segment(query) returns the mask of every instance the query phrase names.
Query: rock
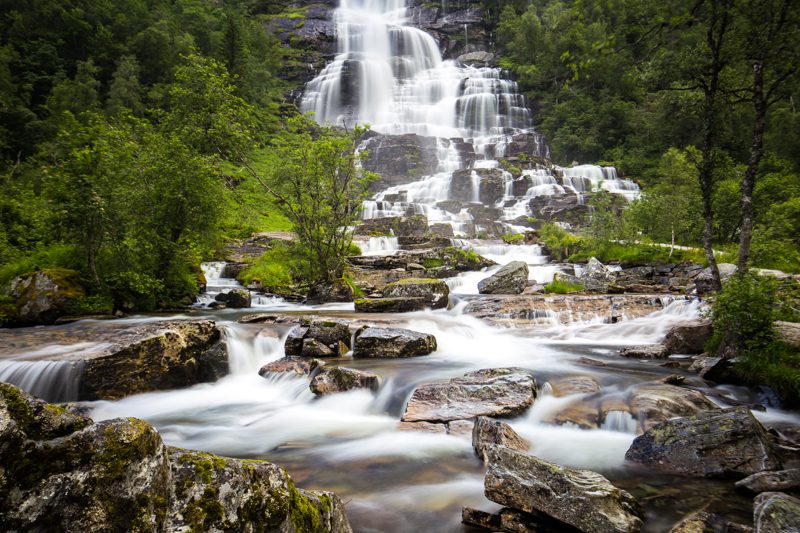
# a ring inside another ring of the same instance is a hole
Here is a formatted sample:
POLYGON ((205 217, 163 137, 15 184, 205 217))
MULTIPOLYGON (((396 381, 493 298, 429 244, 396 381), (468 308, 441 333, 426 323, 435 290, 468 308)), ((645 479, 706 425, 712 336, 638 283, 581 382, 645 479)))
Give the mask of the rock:
POLYGON ((626 460, 647 465, 653 469, 701 477, 747 475, 766 470, 780 469, 780 463, 772 449, 764 429, 745 406, 706 412, 693 416, 666 421, 651 428, 635 439, 626 454, 626 460))
POLYGON ((567 273, 561 272, 555 272, 554 274, 553 281, 558 282, 565 283, 573 285, 581 285, 582 287, 582 282, 580 278, 576 276, 567 273))
POLYGON ((437 279, 425 278, 407 278, 386 285, 383 291, 385 298, 425 298, 428 306, 433 309, 435 309, 447 307, 449 300, 449 288, 445 282, 437 279))
POLYGON ((489 205, 493 205, 503 198, 504 190, 503 170, 497 169, 490 169, 482 168, 474 169, 467 168, 453 171, 448 198, 462 202, 479 202, 489 205))
POLYGON ((420 311, 428 308, 428 299, 421 297, 408 297, 404 298, 363 298, 355 300, 355 311, 366 313, 394 313, 420 311))
POLYGON ((641 359, 659 359, 667 357, 668 353, 664 345, 658 344, 653 345, 646 345, 627 347, 620 350, 619 354, 621 357, 641 359))
POLYGON ((354 299, 354 293, 352 287, 343 279, 338 279, 330 283, 315 284, 311 288, 306 299, 306 303, 313 304, 321 304, 335 302, 352 302, 354 299))
POLYGON ((477 416, 513 416, 524 412, 533 402, 536 396, 536 386, 534 378, 526 370, 515 368, 483 369, 467 373, 462 377, 425 384, 415 389, 406 407, 402 420, 411 422, 422 421, 443 422, 473 418, 477 416))
POLYGON ((792 491, 800 489, 800 469, 790 469, 788 470, 759 472, 752 475, 735 483, 736 488, 747 490, 751 492, 757 493, 777 491, 792 491))
POLYGON ((491 53, 483 51, 477 51, 460 55, 456 60, 466 66, 481 67, 492 67, 495 63, 495 56, 491 53))
POLYGON ((729 370, 731 366, 731 361, 723 357, 711 356, 703 356, 695 358, 688 370, 696 373, 701 377, 713 381, 724 382, 729 374, 729 370))
POLYGON ((540 513, 533 514, 506 507, 494 514, 467 507, 462 509, 462 523, 472 526, 493 531, 498 531, 515 533, 534 532, 543 531, 548 532, 571 533, 577 530, 563 523, 554 520, 540 513))
POLYGON ((670 529, 670 533, 715 533, 719 531, 729 532, 732 530, 728 528, 728 521, 723 517, 717 514, 708 512, 704 508, 690 514, 677 523, 670 529))
POLYGON ((800 499, 793 497, 781 492, 764 492, 756 497, 754 501, 754 515, 755 533, 797 533, 800 529, 800 499))
POLYGON ((249 291, 241 289, 233 289, 227 293, 227 297, 225 301, 228 308, 240 309, 241 308, 247 308, 251 307, 251 296, 249 291))
POLYGON ((286 356, 301 356, 303 345, 303 340, 308 331, 308 326, 295 326, 289 333, 284 344, 284 352, 286 356))
POLYGON ((614 486, 604 477, 592 471, 571 469, 501 446, 490 446, 488 450, 488 468, 484 484, 486 497, 497 503, 530 513, 540 512, 585 532, 638 532, 641 528, 643 515, 635 499, 628 493, 614 486))
POLYGON ((487 450, 490 445, 494 445, 505 446, 509 448, 523 452, 527 452, 529 448, 529 443, 515 432, 507 423, 487 417, 480 416, 475 419, 472 431, 472 445, 475 452, 480 459, 485 462, 487 459, 487 450))
POLYGON ((520 294, 527 287, 528 273, 528 268, 527 264, 521 261, 512 261, 503 267, 490 277, 480 281, 478 285, 479 294, 520 294))
POLYGON ((393 186, 407 184, 420 179, 424 176, 434 174, 438 166, 437 145, 437 139, 433 137, 425 137, 414 134, 398 135, 392 135, 374 134, 364 142, 363 148, 366 152, 367 156, 363 163, 364 168, 380 175, 380 180, 371 185, 371 190, 375 192, 393 186))
POLYGON ((255 524, 268 531, 351 531, 346 519, 342 502, 334 494, 297 490, 285 470, 266 462, 225 458, 205 453, 165 447, 156 430, 147 423, 133 418, 108 420, 97 423, 36 399, 7 384, 0 384, 0 462, 3 466, 3 476, 0 482, 0 523, 8 531, 180 531, 190 529, 198 531, 248 530, 255 524))
MULTIPOLYGON (((698 295, 703 296, 713 292, 712 286, 713 282, 713 278, 710 267, 707 267, 700 272, 694 279, 696 291, 698 295)), ((725 263, 718 263, 718 268, 720 273, 720 277, 723 283, 727 281, 737 270, 736 265, 725 263)))
POLYGON ((429 231, 435 236, 449 239, 454 237, 453 225, 446 223, 437 223, 433 224, 429 227, 429 231))
POLYGON ((70 307, 80 298, 85 297, 85 291, 81 283, 81 277, 79 272, 72 270, 57 268, 41 270, 21 275, 11 281, 8 290, 8 295, 15 301, 16 309, 16 319, 19 325, 51 324, 58 318, 69 313, 70 307))
POLYGON ((613 272, 611 271, 596 258, 592 257, 581 271, 580 278, 587 292, 608 292, 608 286, 615 282, 615 277, 613 272))
POLYGON ((293 373, 303 375, 310 375, 317 369, 322 367, 325 363, 317 359, 310 359, 305 357, 293 356, 287 356, 278 360, 270 362, 259 369, 259 375, 266 378, 267 374, 276 373, 293 373))
POLYGON ((432 335, 399 328, 387 328, 369 327, 357 334, 354 343, 353 358, 386 358, 411 357, 427 355, 436 350, 437 346, 436 338, 432 335))
POLYGON ((322 357, 334 357, 344 355, 343 350, 348 351, 351 347, 351 334, 348 321, 335 318, 327 318, 323 319, 303 319, 300 326, 297 326, 290 331, 284 345, 285 356, 322 357))
POLYGON ((443 423, 433 423, 421 421, 422 422, 399 422, 397 425, 397 429, 401 431, 420 431, 428 433, 436 433, 447 434, 447 425, 443 423))
POLYGON ((335 367, 323 371, 318 374, 311 380, 310 387, 311 391, 317 395, 324 395, 347 391, 360 388, 364 388, 376 391, 379 386, 379 376, 371 372, 358 370, 342 367, 335 367))
POLYGON ((559 397, 575 394, 591 394, 599 392, 601 389, 599 383, 593 378, 586 376, 570 376, 554 380, 549 382, 554 396, 559 397))
POLYGON ((780 321, 773 322, 773 328, 781 341, 795 348, 800 348, 800 323, 780 321))
POLYGON ((227 374, 228 370, 227 354, 223 345, 219 344, 220 333, 212 320, 196 321, 172 321, 151 323, 116 332, 116 343, 96 354, 82 354, 78 357, 84 357, 79 396, 78 400, 117 399, 133 394, 152 391, 174 389, 215 380, 227 374))
POLYGON ((303 339, 303 344, 300 356, 309 358, 320 357, 336 357, 337 353, 317 339, 307 337, 303 339))
POLYGON ((677 417, 693 416, 708 411, 718 410, 718 407, 703 394, 694 390, 663 383, 646 383, 634 386, 629 401, 630 411, 637 419, 642 430, 647 430, 659 423, 677 417))
POLYGON ((712 335, 712 325, 710 319, 703 319, 679 324, 672 327, 667 333, 663 344, 666 349, 668 354, 700 354, 704 352, 705 345, 712 335))
POLYGON ((662 383, 673 385, 679 385, 683 384, 685 380, 685 376, 680 375, 676 374, 671 374, 659 380, 662 383))

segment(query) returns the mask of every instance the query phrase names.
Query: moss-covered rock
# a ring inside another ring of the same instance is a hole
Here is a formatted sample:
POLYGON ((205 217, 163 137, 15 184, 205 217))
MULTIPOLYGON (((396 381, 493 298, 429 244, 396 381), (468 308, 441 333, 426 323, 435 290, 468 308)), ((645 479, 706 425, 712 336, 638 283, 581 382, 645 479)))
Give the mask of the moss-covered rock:
POLYGON ((28 273, 17 277, 10 283, 8 291, 9 296, 14 299, 16 306, 16 314, 15 321, 21 325, 46 324, 51 324, 58 318, 68 313, 71 306, 77 301, 85 296, 85 290, 81 282, 80 272, 68 269, 54 268, 28 273))
POLYGON ((765 492, 757 496, 754 501, 754 521, 756 533, 786 533, 796 531, 800 522, 800 499, 781 492, 765 492))
POLYGON ((418 297, 396 297, 394 298, 363 298, 355 300, 355 311, 367 313, 391 313, 420 311, 428 308, 428 303, 426 298, 418 297))
POLYGON ((335 367, 323 371, 318 374, 311 380, 310 389, 315 395, 325 395, 357 389, 367 389, 375 391, 378 389, 380 379, 378 375, 372 372, 342 367, 335 367))

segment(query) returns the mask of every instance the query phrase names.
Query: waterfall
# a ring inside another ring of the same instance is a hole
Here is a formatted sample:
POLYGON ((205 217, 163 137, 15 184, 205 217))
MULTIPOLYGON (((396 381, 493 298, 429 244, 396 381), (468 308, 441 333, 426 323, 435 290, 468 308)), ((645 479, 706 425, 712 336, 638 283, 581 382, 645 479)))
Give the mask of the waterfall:
POLYGON ((79 395, 80 381, 83 371, 83 362, 55 361, 31 361, 5 360, 0 362, 0 382, 6 382, 16 385, 30 394, 51 402, 66 402, 78 400, 79 395))

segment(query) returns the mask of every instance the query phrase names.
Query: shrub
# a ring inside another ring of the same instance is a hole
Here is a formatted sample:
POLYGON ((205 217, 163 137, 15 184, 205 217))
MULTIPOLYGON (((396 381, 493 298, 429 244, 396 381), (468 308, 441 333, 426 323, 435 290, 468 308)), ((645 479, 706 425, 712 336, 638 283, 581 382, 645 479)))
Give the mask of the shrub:
POLYGON ((524 235, 517 233, 510 234, 505 234, 500 237, 505 243, 510 244, 515 244, 522 243, 525 239, 524 235))
POLYGON ((304 267, 303 262, 305 256, 296 244, 284 243, 276 243, 272 248, 251 262, 251 264, 241 271, 237 277, 240 282, 246 285, 258 282, 264 290, 279 294, 288 293, 294 291, 295 279, 301 276, 304 267))
POLYGON ((583 288, 583 284, 579 283, 574 284, 572 283, 556 280, 544 286, 545 293, 565 294, 582 291, 584 287, 583 288))

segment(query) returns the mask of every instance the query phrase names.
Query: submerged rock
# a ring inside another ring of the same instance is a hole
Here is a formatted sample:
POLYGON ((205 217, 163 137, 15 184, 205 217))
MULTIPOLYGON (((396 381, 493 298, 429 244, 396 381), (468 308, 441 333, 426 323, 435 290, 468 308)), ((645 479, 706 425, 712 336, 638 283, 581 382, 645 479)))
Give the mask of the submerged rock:
POLYGON ((754 517, 755 533, 795 533, 800 531, 800 499, 793 497, 781 492, 764 492, 756 497, 754 501, 754 517))
POLYGON ((7 384, 0 384, 0 464, 4 465, 0 486, 0 520, 4 530, 33 531, 176 531, 190 529, 198 531, 246 530, 255 525, 271 531, 351 531, 345 516, 342 502, 332 493, 298 491, 285 470, 267 462, 232 459, 199 452, 166 448, 156 430, 145 422, 133 418, 108 420, 97 423, 36 399, 7 384))
POLYGON ((324 395, 342 392, 360 388, 369 389, 373 391, 377 390, 379 386, 379 376, 371 372, 342 367, 336 367, 324 370, 318 374, 311 380, 310 387, 311 391, 317 395, 324 395))
POLYGON ((389 284, 384 288, 383 293, 385 298, 425 298, 428 307, 435 309, 447 307, 449 298, 449 288, 445 282, 441 280, 429 278, 407 278, 389 284))
POLYGON ((478 284, 479 293, 484 294, 521 294, 527 286, 528 276, 528 267, 526 263, 521 261, 513 261, 504 266, 490 277, 482 280, 478 284))
POLYGON ((642 513, 636 501, 629 493, 614 486, 604 477, 592 471, 567 468, 512 449, 500 446, 490 446, 488 450, 488 468, 484 484, 486 497, 495 502, 529 513, 542 512, 553 518, 586 532, 612 532, 629 533, 638 532, 642 525, 642 513))
POLYGON ((678 324, 672 327, 667 333, 663 344, 668 354, 700 354, 704 352, 705 346, 712 334, 712 327, 711 320, 707 319, 704 319, 678 324))
POLYGON ((423 356, 431 353, 437 349, 436 339, 433 335, 400 328, 385 328, 369 327, 358 333, 355 338, 353 353, 353 358, 390 358, 423 356))
POLYGON ((704 509, 701 509, 690 514, 682 519, 671 528, 669 533, 715 533, 718 531, 723 531, 727 532, 740 531, 740 529, 735 529, 731 523, 722 516, 715 513, 711 513, 704 509))
POLYGON ((490 445, 499 445, 523 452, 527 452, 529 448, 529 443, 521 437, 505 422, 487 417, 479 416, 475 420, 472 432, 472 444, 476 454, 482 461, 486 462, 487 458, 487 450, 490 445))
POLYGON ((70 306, 85 295, 80 273, 69 269, 54 268, 36 271, 22 275, 12 280, 9 285, 8 294, 15 302, 16 308, 16 321, 22 325, 50 324, 60 317, 68 314, 70 306))
POLYGON ((536 385, 533 377, 527 370, 516 368, 482 369, 467 373, 462 377, 420 385, 414 390, 402 417, 402 421, 426 421, 443 422, 473 418, 479 416, 513 416, 524 412, 533 402, 536 396, 536 385))
POLYGON ((759 472, 739 481, 734 485, 738 488, 757 493, 772 491, 778 491, 795 490, 800 489, 800 469, 787 469, 789 470, 759 472))
POLYGON ((635 439, 625 455, 627 460, 647 465, 653 469, 702 477, 748 475, 765 470, 778 470, 781 465, 770 444, 765 430, 745 406, 706 412, 694 416, 665 421, 651 428, 635 439))

